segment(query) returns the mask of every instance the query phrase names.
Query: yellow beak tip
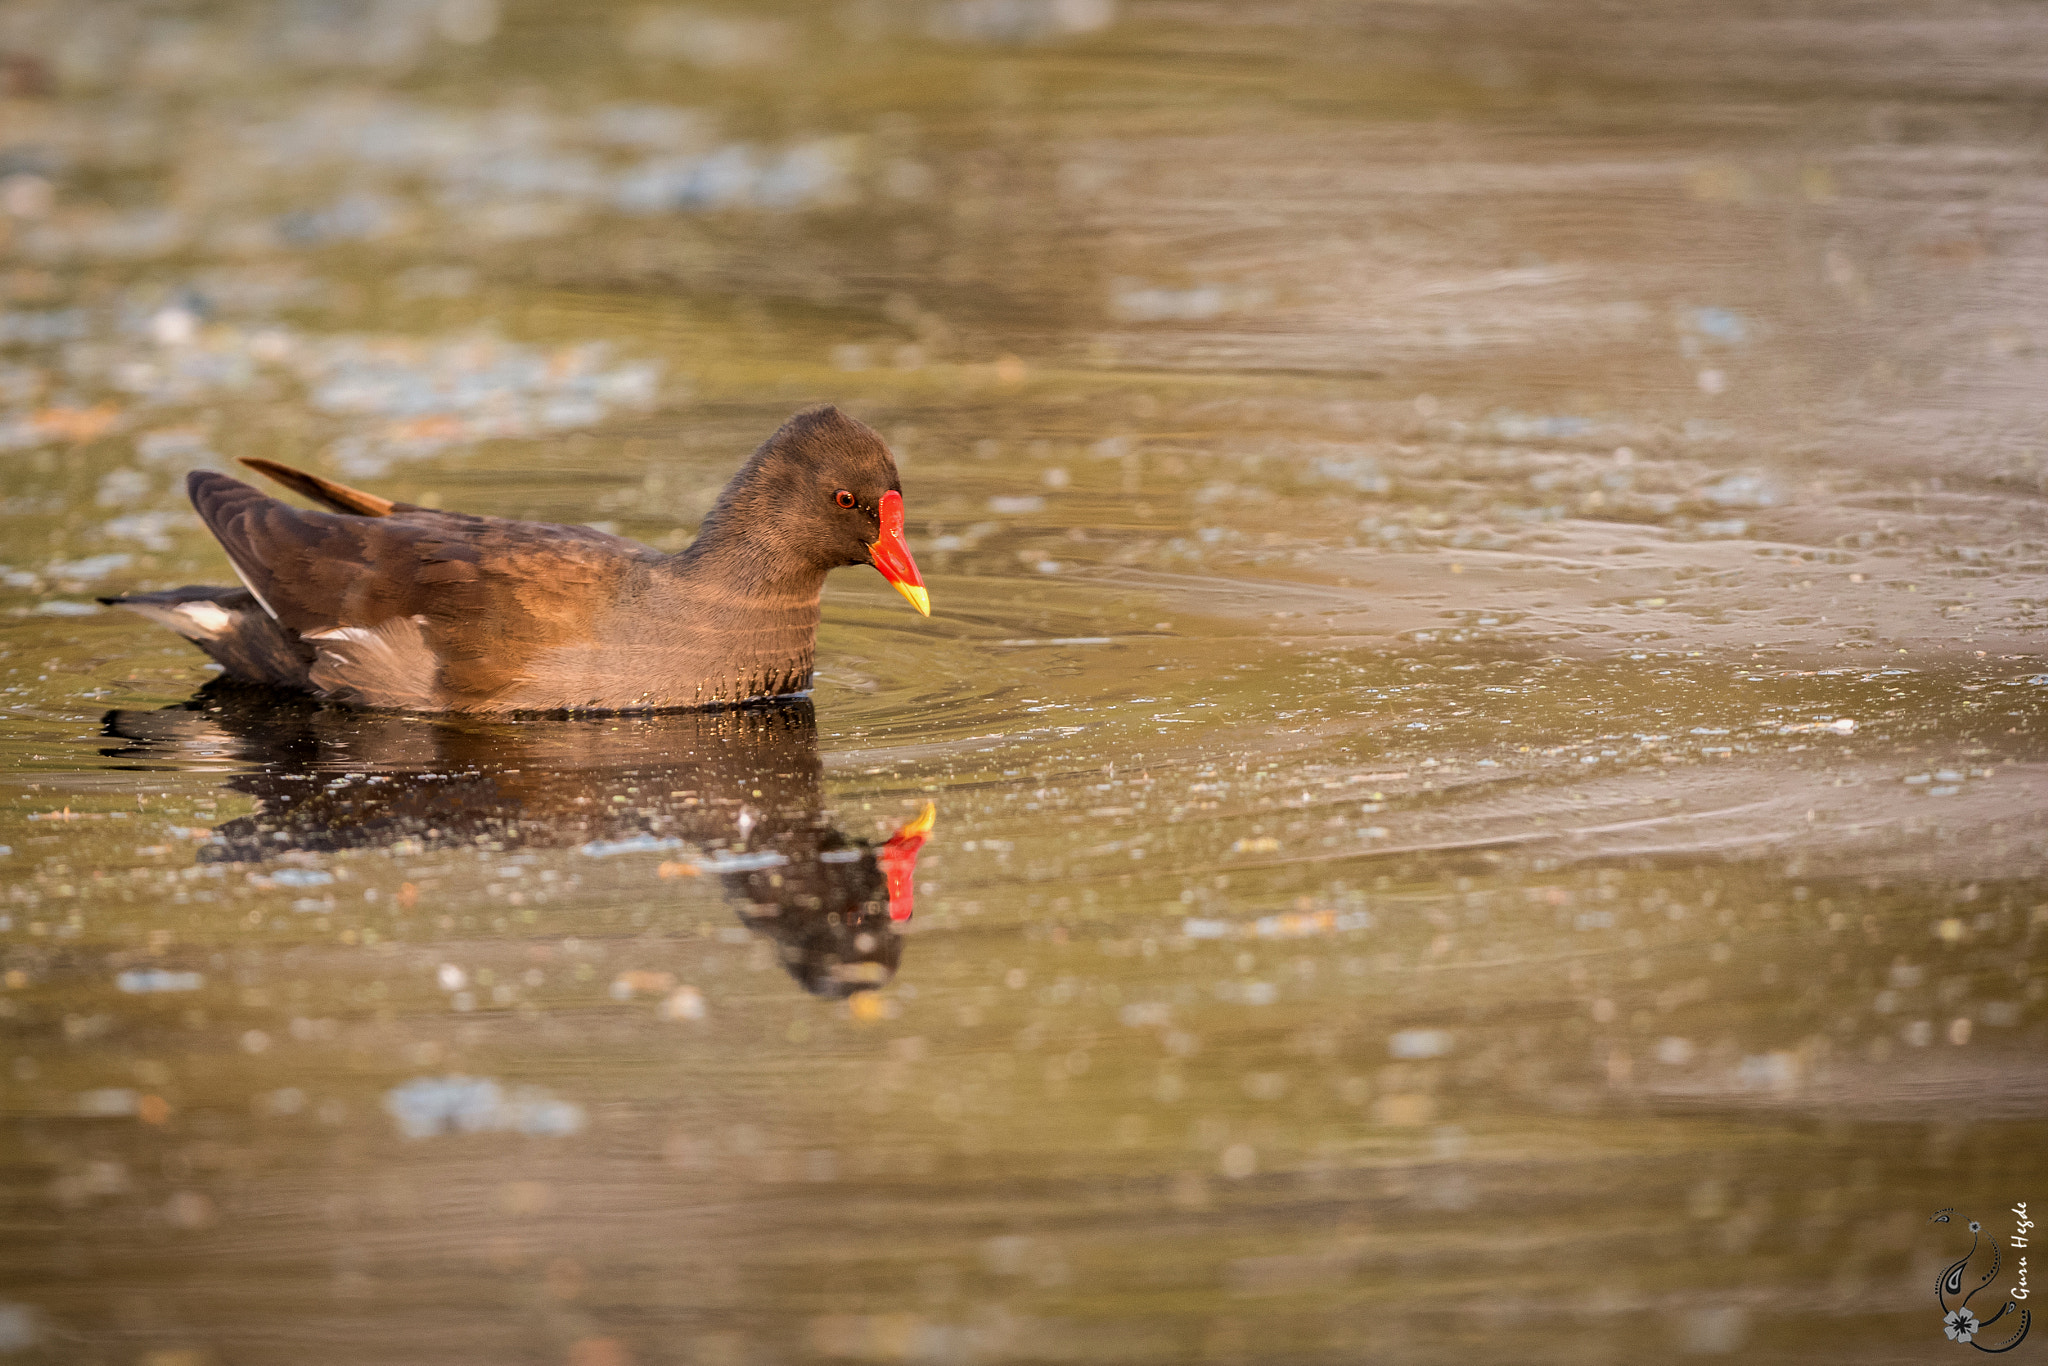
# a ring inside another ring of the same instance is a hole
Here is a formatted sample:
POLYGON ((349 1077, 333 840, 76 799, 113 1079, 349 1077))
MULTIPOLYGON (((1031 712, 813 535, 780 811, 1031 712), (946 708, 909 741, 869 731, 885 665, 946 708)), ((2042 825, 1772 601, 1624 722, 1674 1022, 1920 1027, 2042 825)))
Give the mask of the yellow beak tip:
POLYGON ((898 582, 893 585, 923 616, 930 617, 929 595, 926 588, 898 582))
POLYGON ((927 801, 918 817, 901 827, 898 833, 905 836, 927 835, 936 825, 936 807, 934 802, 927 801))

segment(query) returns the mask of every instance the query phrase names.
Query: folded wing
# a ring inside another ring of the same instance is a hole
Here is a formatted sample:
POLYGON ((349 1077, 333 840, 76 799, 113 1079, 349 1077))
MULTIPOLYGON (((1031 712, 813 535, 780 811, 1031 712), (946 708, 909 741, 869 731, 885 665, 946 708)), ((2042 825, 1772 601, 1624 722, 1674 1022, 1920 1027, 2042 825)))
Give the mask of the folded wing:
POLYGON ((197 470, 187 478, 191 500, 263 610, 318 652, 309 677, 321 694, 362 705, 419 709, 474 708, 522 680, 526 663, 541 652, 586 638, 595 619, 641 565, 661 558, 650 548, 585 528, 538 525, 397 505, 279 466, 321 487, 299 490, 348 512, 305 511, 291 507, 227 475, 197 470))

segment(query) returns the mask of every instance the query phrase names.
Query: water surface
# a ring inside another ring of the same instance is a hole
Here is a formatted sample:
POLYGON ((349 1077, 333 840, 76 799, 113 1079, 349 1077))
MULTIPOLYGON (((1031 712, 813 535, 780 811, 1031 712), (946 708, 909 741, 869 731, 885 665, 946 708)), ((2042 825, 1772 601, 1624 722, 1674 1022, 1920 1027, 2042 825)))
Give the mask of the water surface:
POLYGON ((2026 5, 1511 7, 1015 3, 613 9, 444 4, 11 7, 0 21, 0 687, 0 1029, 5 1035, 0 1351, 44 1362, 750 1362, 1920 1360, 1943 1342, 1933 1281, 1966 1248, 1943 1206, 2009 1238, 2015 1201, 2048 1199, 2048 783, 2040 632, 2048 614, 2042 15, 2026 5), (184 470, 262 454, 422 504, 581 523, 680 548, 735 464, 795 406, 828 399, 879 427, 898 452, 930 622, 863 570, 834 578, 808 704, 713 715, 487 722, 350 713, 223 688, 188 646, 93 598, 229 576, 177 490, 184 470))

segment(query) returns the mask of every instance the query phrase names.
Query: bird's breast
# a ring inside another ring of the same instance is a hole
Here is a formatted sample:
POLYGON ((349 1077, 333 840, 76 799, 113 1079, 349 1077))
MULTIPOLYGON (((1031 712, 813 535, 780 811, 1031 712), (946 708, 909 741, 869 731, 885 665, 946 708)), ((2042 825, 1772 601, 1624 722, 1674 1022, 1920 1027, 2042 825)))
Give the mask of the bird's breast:
POLYGON ((810 688, 819 611, 816 597, 732 604, 710 602, 679 618, 637 614, 633 620, 596 623, 590 638, 555 644, 534 652, 508 685, 496 691, 482 710, 615 710, 712 706, 805 692, 810 688))

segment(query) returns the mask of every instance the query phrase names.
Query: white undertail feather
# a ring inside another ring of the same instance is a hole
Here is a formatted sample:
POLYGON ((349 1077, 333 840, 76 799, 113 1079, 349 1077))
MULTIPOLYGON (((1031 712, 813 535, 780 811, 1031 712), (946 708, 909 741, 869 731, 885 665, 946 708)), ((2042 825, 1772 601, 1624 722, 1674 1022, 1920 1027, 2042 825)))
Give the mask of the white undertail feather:
POLYGON ((219 636, 233 624, 234 615, 213 601, 200 600, 178 604, 172 611, 176 616, 184 618, 190 629, 180 628, 180 633, 192 638, 196 630, 198 637, 211 639, 219 636))
POLYGON ((394 617, 370 627, 345 626, 303 634, 303 639, 314 644, 319 656, 309 672, 310 681, 321 693, 372 706, 436 709, 444 705, 437 688, 438 661, 424 638, 425 615, 394 617))

